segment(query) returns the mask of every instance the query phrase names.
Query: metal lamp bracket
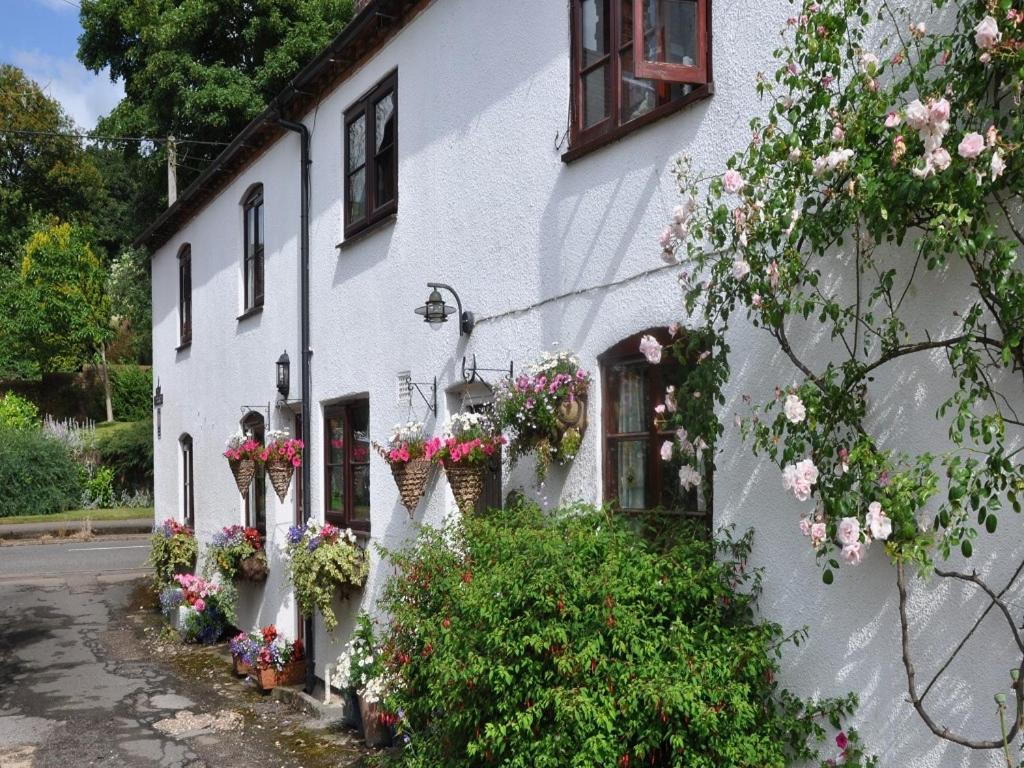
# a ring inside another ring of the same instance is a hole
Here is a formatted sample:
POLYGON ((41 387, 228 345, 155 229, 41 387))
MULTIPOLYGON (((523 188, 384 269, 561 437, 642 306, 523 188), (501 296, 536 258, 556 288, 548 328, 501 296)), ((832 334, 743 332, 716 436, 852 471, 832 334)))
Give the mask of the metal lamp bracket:
POLYGON ((247 414, 254 411, 266 412, 266 423, 268 429, 270 425, 271 406, 269 402, 265 405, 241 405, 240 407, 243 417, 247 414))
POLYGON ((438 386, 436 377, 434 377, 432 382, 415 382, 409 381, 408 384, 410 391, 414 389, 420 396, 424 402, 427 410, 436 417, 437 411, 437 394, 438 386))
POLYGON ((461 374, 464 382, 468 384, 473 383, 481 383, 493 392, 494 386, 481 376, 480 372, 507 374, 510 379, 514 377, 514 364, 511 360, 507 368, 483 368, 478 366, 476 356, 474 353, 471 365, 467 367, 467 358, 463 356, 462 363, 461 374))

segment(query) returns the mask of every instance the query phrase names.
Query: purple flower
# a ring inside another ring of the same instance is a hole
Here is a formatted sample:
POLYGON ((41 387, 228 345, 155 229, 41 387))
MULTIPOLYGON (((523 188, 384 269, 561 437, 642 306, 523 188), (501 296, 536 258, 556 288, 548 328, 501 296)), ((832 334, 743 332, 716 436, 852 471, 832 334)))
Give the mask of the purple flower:
POLYGON ((314 537, 309 540, 307 547, 308 552, 314 552, 320 545, 321 541, 319 537, 314 537))
POLYGON ((298 544, 303 538, 305 531, 303 527, 292 525, 287 532, 287 538, 290 544, 298 544))

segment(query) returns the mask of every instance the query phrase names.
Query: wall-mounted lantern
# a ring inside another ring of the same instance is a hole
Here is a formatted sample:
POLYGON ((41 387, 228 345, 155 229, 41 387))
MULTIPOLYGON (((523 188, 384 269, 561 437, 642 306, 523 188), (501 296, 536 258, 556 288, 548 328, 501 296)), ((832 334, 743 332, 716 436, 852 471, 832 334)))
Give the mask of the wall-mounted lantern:
POLYGON ((164 398, 159 380, 153 396, 153 406, 156 412, 157 439, 161 438, 162 429, 161 418, 162 406, 164 402, 164 398))
POLYGON ((276 363, 276 382, 277 389, 283 399, 287 399, 290 387, 290 361, 286 350, 279 358, 276 363))
POLYGON ((458 295, 450 285, 432 282, 427 284, 432 290, 424 305, 415 309, 415 313, 421 315, 430 326, 435 329, 447 321, 449 315, 458 312, 460 336, 468 336, 473 330, 475 323, 473 314, 467 311, 463 311, 461 301, 458 295), (457 310, 447 305, 439 290, 445 290, 451 293, 457 303, 457 310))

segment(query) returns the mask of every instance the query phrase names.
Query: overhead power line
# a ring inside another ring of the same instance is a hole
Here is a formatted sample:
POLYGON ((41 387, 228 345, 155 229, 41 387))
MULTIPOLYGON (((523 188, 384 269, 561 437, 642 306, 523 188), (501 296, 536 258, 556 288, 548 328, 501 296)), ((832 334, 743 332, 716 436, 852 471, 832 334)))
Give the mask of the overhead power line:
MULTIPOLYGON (((90 141, 104 141, 134 143, 150 142, 157 144, 165 144, 168 140, 163 137, 102 136, 83 133, 55 131, 18 129, 0 127, 0 134, 11 135, 40 136, 47 136, 71 138, 90 141)), ((230 142, 195 139, 185 139, 175 137, 174 141, 178 144, 189 144, 215 146, 227 146, 230 142)))

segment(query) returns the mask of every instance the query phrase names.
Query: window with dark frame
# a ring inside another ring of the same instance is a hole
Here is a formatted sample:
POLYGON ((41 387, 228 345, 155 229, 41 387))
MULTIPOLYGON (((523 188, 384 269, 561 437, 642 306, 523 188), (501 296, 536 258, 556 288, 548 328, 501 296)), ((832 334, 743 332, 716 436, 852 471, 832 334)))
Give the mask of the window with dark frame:
MULTIPOLYGON (((303 474, 301 470, 295 473, 295 491, 294 495, 295 507, 295 524, 300 526, 304 524, 304 513, 303 474)), ((296 439, 304 441, 302 413, 295 415, 294 420, 293 433, 296 439)))
MULTIPOLYGON (((659 449, 664 441, 676 439, 674 432, 659 426, 654 417, 654 408, 665 400, 666 387, 681 380, 679 362, 667 352, 658 365, 651 365, 639 350, 640 339, 645 334, 651 334, 667 347, 670 343, 668 329, 661 328, 646 330, 620 342, 599 357, 602 382, 603 472, 605 501, 616 505, 619 510, 628 513, 659 511, 703 518, 710 522, 705 496, 699 487, 687 490, 679 485, 679 461, 664 462, 659 449)), ((705 484, 712 479, 705 475, 705 484)))
POLYGON ((617 138, 711 92, 711 0, 572 0, 571 22, 572 62, 570 151, 597 146, 617 138))
POLYGON ((195 522, 194 479, 193 438, 187 434, 180 439, 182 464, 182 498, 183 524, 194 529, 195 522))
POLYGON ((365 95, 346 110, 344 118, 344 233, 347 238, 397 211, 397 178, 398 172, 397 139, 397 72, 392 72, 365 95))
MULTIPOLYGON (((267 530, 266 501, 266 477, 264 473, 257 471, 254 477, 245 500, 245 514, 246 526, 256 528, 265 539, 267 530)), ((265 420, 262 414, 251 412, 241 422, 242 430, 253 438, 257 442, 262 445, 265 439, 265 420)))
POLYGON ((257 185, 246 197, 243 208, 244 216, 244 249, 243 260, 244 310, 248 312, 263 306, 264 300, 264 206, 262 185, 257 185))
POLYGON ((325 407, 325 520, 339 526, 366 533, 370 531, 370 469, 369 400, 363 399, 325 407))
POLYGON ((178 257, 179 285, 179 345, 184 346, 191 343, 192 339, 192 289, 191 266, 191 247, 186 244, 179 250, 178 257))

